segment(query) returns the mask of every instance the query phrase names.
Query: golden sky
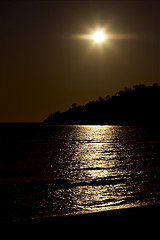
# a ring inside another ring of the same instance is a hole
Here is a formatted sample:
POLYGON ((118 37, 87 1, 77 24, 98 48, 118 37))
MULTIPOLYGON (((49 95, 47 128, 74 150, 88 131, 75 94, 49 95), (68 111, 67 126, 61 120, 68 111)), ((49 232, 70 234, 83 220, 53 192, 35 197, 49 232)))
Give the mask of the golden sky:
POLYGON ((160 81, 160 1, 150 1, 58 1, 0 1, 0 85, 0 122, 38 122, 42 121, 52 112, 59 110, 63 111, 69 108, 71 104, 75 102, 82 105, 101 96, 104 97, 108 94, 112 94, 126 87, 131 87, 135 84, 144 84, 149 85, 160 81), (104 44, 99 45, 93 43, 93 39, 84 39, 77 36, 85 35, 93 33, 97 29, 105 29, 108 38, 104 44))

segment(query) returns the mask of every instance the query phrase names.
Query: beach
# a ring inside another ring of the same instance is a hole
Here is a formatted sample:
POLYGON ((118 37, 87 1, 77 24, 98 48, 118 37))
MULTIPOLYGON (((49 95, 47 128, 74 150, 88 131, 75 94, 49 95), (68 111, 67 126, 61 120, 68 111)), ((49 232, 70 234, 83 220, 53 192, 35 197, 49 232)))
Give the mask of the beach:
POLYGON ((89 224, 92 226, 109 226, 130 227, 151 226, 156 228, 159 224, 160 205, 148 205, 150 206, 145 206, 125 208, 105 211, 92 213, 82 214, 71 215, 51 217, 40 218, 34 219, 30 219, 23 221, 17 221, 13 223, 8 224, 14 226, 35 226, 37 225, 45 227, 46 226, 52 226, 56 231, 56 227, 61 226, 66 227, 70 226, 74 227, 82 225, 81 226, 85 227, 89 224))
POLYGON ((153 206, 135 207, 126 209, 112 210, 94 213, 86 214, 82 214, 70 216, 56 217, 43 218, 39 219, 34 219, 23 222, 17 222, 10 224, 4 226, 3 231, 11 236, 16 236, 21 239, 25 232, 25 237, 39 237, 47 239, 51 238, 54 239, 75 239, 79 238, 85 239, 89 238, 100 239, 104 238, 107 239, 111 238, 118 239, 123 237, 123 239, 138 239, 142 238, 143 239, 147 238, 156 239, 159 233, 159 223, 160 205, 151 205, 153 206))
POLYGON ((22 235, 28 238, 32 237, 50 239, 48 238, 57 239, 89 239, 95 238, 101 239, 105 238, 106 239, 112 238, 117 239, 121 238, 126 239, 138 239, 142 238, 143 239, 147 238, 156 239, 159 234, 159 225, 160 205, 151 205, 149 206, 137 207, 106 211, 94 213, 73 215, 71 216, 64 216, 33 219, 26 221, 19 221, 1 226, 1 232, 5 234, 5 236, 14 236, 19 239, 22 239, 22 235))

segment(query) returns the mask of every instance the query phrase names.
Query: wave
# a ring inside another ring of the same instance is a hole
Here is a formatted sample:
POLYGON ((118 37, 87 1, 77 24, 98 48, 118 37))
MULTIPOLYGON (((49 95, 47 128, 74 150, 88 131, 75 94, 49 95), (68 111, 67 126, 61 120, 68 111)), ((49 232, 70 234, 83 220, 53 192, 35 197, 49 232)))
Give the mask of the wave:
MULTIPOLYGON (((155 182, 156 184, 160 183, 160 175, 159 173, 155 173, 149 172, 148 174, 142 175, 144 174, 126 175, 114 175, 101 178, 100 177, 92 179, 85 179, 87 180, 79 179, 71 179, 67 178, 48 180, 44 180, 42 177, 42 180, 27 182, 11 183, 5 184, 5 189, 4 187, 4 183, 0 188, 3 187, 3 190, 11 188, 13 190, 17 189, 18 191, 21 189, 33 189, 37 190, 49 188, 50 190, 65 189, 69 189, 78 187, 89 186, 105 186, 111 185, 111 186, 124 184, 129 185, 134 185, 138 184, 139 185, 150 183, 154 184, 155 182)), ((80 171, 85 170, 83 171, 92 170, 99 170, 102 168, 84 168, 82 169, 78 169, 78 171, 80 171)))

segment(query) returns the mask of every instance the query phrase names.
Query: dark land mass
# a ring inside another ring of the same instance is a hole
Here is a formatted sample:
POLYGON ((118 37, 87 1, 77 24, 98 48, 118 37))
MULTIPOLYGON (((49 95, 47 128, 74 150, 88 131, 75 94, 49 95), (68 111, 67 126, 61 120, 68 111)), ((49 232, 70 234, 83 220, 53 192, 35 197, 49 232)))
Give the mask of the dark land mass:
POLYGON ((159 107, 160 105, 160 86, 156 83, 151 86, 142 85, 135 85, 131 88, 126 88, 120 91, 113 96, 108 95, 104 98, 100 97, 96 101, 92 101, 88 102, 85 106, 79 105, 75 103, 71 105, 71 108, 66 111, 62 112, 58 111, 54 113, 50 114, 48 118, 44 120, 43 124, 56 125, 152 125, 150 124, 158 125, 160 121, 159 107))

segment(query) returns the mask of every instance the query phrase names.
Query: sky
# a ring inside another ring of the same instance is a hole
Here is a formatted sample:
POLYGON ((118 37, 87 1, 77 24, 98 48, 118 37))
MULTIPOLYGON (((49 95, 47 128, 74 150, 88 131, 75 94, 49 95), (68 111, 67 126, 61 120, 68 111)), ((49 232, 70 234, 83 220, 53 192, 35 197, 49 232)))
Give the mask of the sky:
POLYGON ((68 109, 72 103, 83 105, 90 101, 98 99, 99 96, 104 97, 108 94, 112 95, 126 87, 128 88, 138 84, 152 85, 154 83, 160 84, 160 1, 93 1, 33 1, 0 1, 0 122, 40 122, 47 118, 49 114, 58 110, 63 111, 68 109), (94 44, 92 40, 79 37, 84 34, 90 34, 99 28, 104 29, 109 39, 103 44, 94 44))

